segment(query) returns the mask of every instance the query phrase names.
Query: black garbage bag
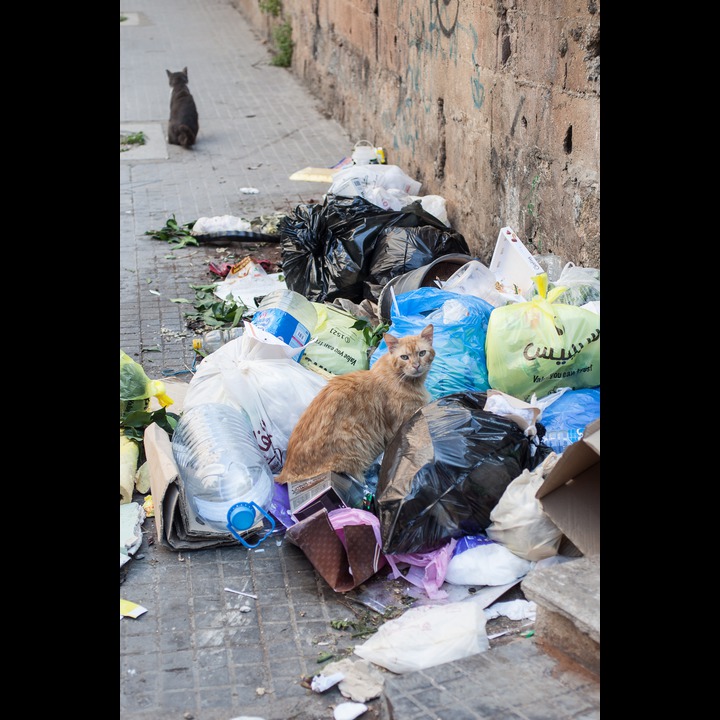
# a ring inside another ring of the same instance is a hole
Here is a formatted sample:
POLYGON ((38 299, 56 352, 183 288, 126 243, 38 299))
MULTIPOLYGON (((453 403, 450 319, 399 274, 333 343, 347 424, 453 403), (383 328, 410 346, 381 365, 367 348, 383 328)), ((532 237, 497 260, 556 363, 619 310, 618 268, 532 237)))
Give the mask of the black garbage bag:
POLYGON ((393 227, 384 229, 377 242, 368 274, 365 291, 368 298, 377 302, 384 286, 393 278, 429 264, 434 260, 442 256, 452 254, 465 254, 470 257, 466 241, 461 234, 440 223, 440 227, 427 224, 416 227, 393 227))
POLYGON ((377 301, 381 287, 392 276, 406 272, 408 268, 400 263, 394 272, 389 269, 390 255, 394 258, 412 255, 418 267, 450 251, 470 253, 464 237, 448 228, 437 218, 424 210, 418 200, 399 211, 388 211, 359 196, 351 198, 327 195, 321 204, 300 204, 280 221, 278 228, 281 239, 282 268, 288 288, 315 302, 332 302, 338 298, 345 298, 359 304, 364 299, 377 301), (435 229, 439 236, 433 239, 430 229, 411 238, 405 235, 394 238, 388 231, 399 228, 420 228, 425 226, 435 229), (383 237, 384 243, 375 268, 377 246, 383 237), (415 246, 421 239, 423 247, 422 255, 429 253, 433 256, 420 258, 420 248, 415 246), (389 252, 387 244, 398 245, 389 252))
MULTIPOLYGON (((382 460, 376 491, 376 508, 381 527, 382 550, 383 554, 429 552, 445 544, 449 539, 482 533, 490 524, 490 515, 509 483, 521 474, 524 469, 532 470, 552 451, 548 446, 526 437, 517 423, 503 416, 483 411, 488 396, 483 392, 464 392, 445 396, 423 407, 404 423, 386 449, 382 460)), ((536 423, 539 439, 544 435, 544 428, 536 423)))

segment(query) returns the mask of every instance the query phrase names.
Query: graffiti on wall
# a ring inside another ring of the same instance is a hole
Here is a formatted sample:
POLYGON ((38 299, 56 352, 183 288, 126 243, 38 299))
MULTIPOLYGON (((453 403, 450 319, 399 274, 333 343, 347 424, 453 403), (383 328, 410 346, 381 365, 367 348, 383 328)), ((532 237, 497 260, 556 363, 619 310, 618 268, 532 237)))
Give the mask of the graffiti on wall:
POLYGON ((400 100, 390 126, 394 128, 392 145, 395 149, 405 147, 415 151, 418 138, 418 123, 415 114, 420 111, 427 115, 436 112, 437 99, 431 95, 431 90, 422 82, 428 67, 441 67, 445 64, 469 68, 469 98, 477 111, 484 105, 485 89, 480 79, 480 65, 478 60, 479 40, 475 27, 461 24, 459 11, 462 0, 426 0, 426 2, 398 2, 398 16, 407 18, 409 29, 409 58, 405 73, 406 97, 400 100), (460 57, 461 39, 470 38, 471 55, 469 59, 460 57))
POLYGON ((459 0, 431 0, 431 12, 436 18, 437 23, 442 33, 447 37, 451 37, 455 31, 459 12, 459 0))

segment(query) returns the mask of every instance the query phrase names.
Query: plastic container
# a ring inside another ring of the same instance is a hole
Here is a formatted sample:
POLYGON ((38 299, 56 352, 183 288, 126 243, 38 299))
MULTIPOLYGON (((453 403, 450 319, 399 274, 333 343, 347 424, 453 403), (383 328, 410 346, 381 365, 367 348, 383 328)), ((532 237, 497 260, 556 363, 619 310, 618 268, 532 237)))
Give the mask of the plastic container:
POLYGON ((511 227, 502 227, 499 233, 489 268, 496 275, 501 286, 498 290, 507 294, 513 294, 524 295, 534 287, 534 277, 544 274, 547 283, 547 275, 544 270, 527 249, 511 227))
MULTIPOLYGON (((317 325, 317 314, 311 302, 301 294, 291 290, 281 288, 267 294, 262 300, 252 318, 252 324, 278 337, 292 347, 302 347, 308 343, 317 325)), ((301 353, 294 358, 299 361, 301 353)))
POLYGON ((244 331, 244 326, 238 326, 226 329, 217 329, 206 332, 201 338, 195 338, 192 342, 193 350, 200 352, 206 355, 210 354, 231 340, 241 337, 244 331))
POLYGON ((247 411, 220 403, 204 403, 190 408, 183 413, 173 434, 172 449, 182 483, 182 489, 188 509, 196 514, 197 521, 214 531, 233 534, 246 547, 255 547, 275 529, 275 521, 266 511, 272 501, 274 489, 273 475, 257 444, 247 411), (253 527, 260 519, 262 523, 262 536, 253 546, 238 534, 253 527))
POLYGON ((381 160, 375 147, 368 140, 360 140, 354 146, 352 155, 351 157, 355 165, 375 164, 379 164, 381 160))

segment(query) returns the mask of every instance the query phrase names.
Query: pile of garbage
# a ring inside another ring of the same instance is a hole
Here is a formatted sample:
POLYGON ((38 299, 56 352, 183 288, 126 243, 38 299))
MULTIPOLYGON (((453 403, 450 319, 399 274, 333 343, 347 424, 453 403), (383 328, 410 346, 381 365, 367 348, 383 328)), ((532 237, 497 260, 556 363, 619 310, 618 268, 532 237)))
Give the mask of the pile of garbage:
MULTIPOLYGON (((336 592, 350 592, 383 569, 421 589, 431 599, 447 598, 442 584, 504 585, 524 576, 533 565, 560 555, 572 557, 599 551, 599 530, 565 526, 557 505, 551 513, 544 501, 569 478, 561 457, 592 436, 582 470, 599 456, 600 378, 600 272, 550 255, 531 255, 511 227, 501 228, 490 266, 471 256, 465 239, 448 224, 441 198, 416 196, 420 186, 393 165, 363 165, 342 169, 321 204, 300 205, 278 223, 284 272, 271 278, 257 263, 246 262, 216 287, 218 298, 241 297, 249 312, 238 333, 216 348, 207 346, 196 373, 177 399, 160 381, 151 381, 121 349, 121 504, 131 502, 133 492, 151 493, 158 540, 174 551, 233 544, 253 547, 280 533, 302 550, 319 573, 336 592), (370 367, 388 350, 381 335, 389 328, 395 336, 417 334, 432 322, 436 356, 425 384, 433 400, 406 422, 361 482, 341 473, 330 473, 286 486, 272 482, 282 468, 289 436, 301 413, 332 376, 370 367), (128 477, 147 479, 133 488, 128 477), (153 397, 161 408, 150 411, 153 397), (176 413, 164 410, 176 401, 176 413)), ((592 506, 581 511, 600 515, 592 506)))

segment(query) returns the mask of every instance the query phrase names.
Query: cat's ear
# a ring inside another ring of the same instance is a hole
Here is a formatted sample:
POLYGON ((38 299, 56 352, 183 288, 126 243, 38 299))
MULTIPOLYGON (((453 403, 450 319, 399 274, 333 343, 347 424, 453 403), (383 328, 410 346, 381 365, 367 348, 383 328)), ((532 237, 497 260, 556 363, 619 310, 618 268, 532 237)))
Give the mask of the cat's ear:
POLYGON ((166 69, 166 71, 168 78, 171 78, 171 71, 166 69))
POLYGON ((397 338, 389 333, 385 333, 384 338, 389 352, 392 352, 399 342, 397 338))
POLYGON ((188 74, 188 70, 186 65, 183 70, 183 73, 187 76, 188 74))
POLYGON ((424 339, 431 343, 433 339, 434 328, 432 324, 430 324, 423 329, 420 334, 424 339))

